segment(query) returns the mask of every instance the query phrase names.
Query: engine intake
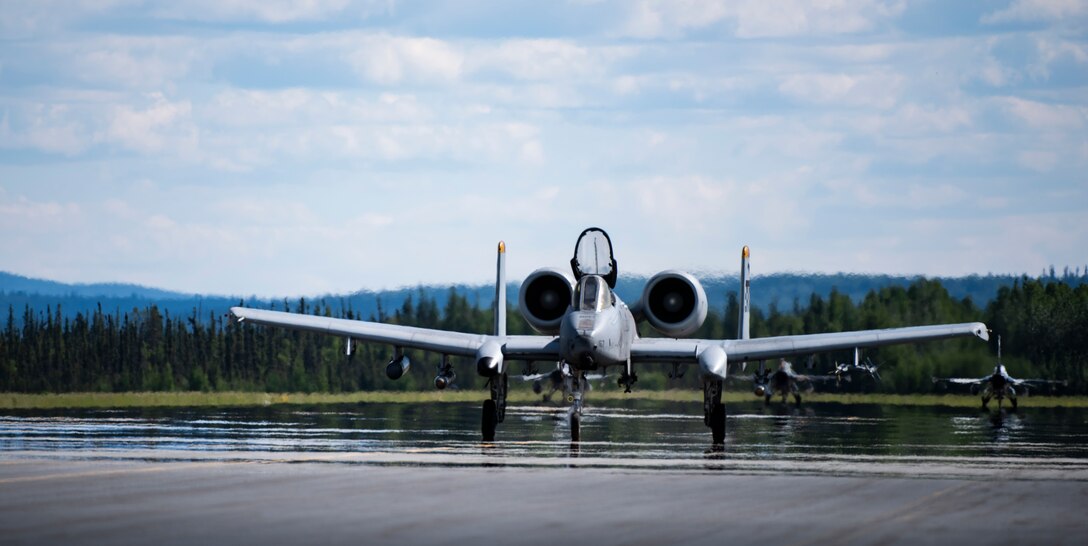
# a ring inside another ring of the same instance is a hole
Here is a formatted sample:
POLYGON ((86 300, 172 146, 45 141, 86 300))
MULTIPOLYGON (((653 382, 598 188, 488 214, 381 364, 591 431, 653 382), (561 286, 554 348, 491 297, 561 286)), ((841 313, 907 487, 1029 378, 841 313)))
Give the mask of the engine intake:
POLYGON ((708 312, 708 305, 705 292, 698 280, 689 274, 681 271, 671 270, 659 273, 650 279, 642 293, 641 308, 648 323, 656 330, 663 334, 673 337, 680 337, 692 334, 703 324, 708 312))
POLYGON ((572 281, 558 269, 546 268, 532 272, 522 284, 519 293, 519 308, 523 316, 533 329, 542 334, 555 335, 559 333, 561 322, 570 307, 573 292, 572 281))

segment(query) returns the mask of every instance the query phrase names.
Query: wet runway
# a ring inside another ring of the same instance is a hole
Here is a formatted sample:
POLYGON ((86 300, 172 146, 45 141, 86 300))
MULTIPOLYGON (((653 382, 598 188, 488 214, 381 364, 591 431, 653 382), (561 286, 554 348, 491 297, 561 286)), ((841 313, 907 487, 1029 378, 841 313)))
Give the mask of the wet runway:
POLYGON ((348 406, 11 412, 0 416, 0 534, 7 543, 69 542, 74 543, 189 543, 204 540, 256 543, 461 543, 471 539, 540 544, 566 538, 607 543, 716 542, 727 539, 744 543, 948 543, 961 541, 1080 543, 1088 533, 1088 410, 1031 408, 1015 413, 944 408, 814 405, 763 407, 760 403, 730 405, 725 449, 712 449, 697 405, 634 400, 591 407, 583 422, 582 443, 571 445, 563 408, 541 405, 511 406, 493 445, 478 442, 479 407, 474 404, 373 404, 348 406))

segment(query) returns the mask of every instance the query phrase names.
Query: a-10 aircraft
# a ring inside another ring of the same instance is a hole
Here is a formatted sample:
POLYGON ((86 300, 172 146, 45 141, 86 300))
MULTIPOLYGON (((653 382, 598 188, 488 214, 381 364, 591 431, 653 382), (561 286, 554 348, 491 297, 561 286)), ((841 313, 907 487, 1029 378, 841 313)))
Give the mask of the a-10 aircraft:
POLYGON ((944 383, 968 385, 972 395, 981 395, 982 408, 986 409, 991 399, 996 398, 1000 409, 1005 398, 1009 399, 1013 409, 1018 408, 1017 391, 1018 387, 1022 394, 1027 394, 1029 388, 1036 388, 1051 385, 1067 385, 1067 381, 1061 380, 1029 379, 1018 379, 1009 375, 1005 367, 1001 362, 1001 343, 999 335, 998 340, 998 359, 997 364, 991 374, 977 378, 932 378, 935 384, 944 383))
POLYGON ((354 340, 383 343, 394 347, 394 356, 385 370, 391 378, 400 377, 410 364, 402 350, 411 348, 443 354, 435 384, 442 389, 452 381, 453 371, 448 359, 450 355, 473 358, 478 374, 489 379, 490 399, 483 401, 481 430, 484 441, 494 441, 496 425, 505 419, 509 365, 510 361, 559 362, 569 375, 571 441, 579 441, 585 374, 611 367, 620 368, 619 384, 628 392, 637 380, 636 365, 697 365, 702 379, 704 423, 711 429, 714 444, 724 443, 726 413, 720 397, 729 364, 829 351, 970 336, 988 339, 988 329, 981 322, 749 339, 749 248, 742 249, 742 295, 738 340, 681 339, 695 332, 706 318, 708 305, 704 290, 695 276, 676 270, 663 271, 648 279, 639 302, 629 308, 614 292, 618 271, 609 236, 599 228, 588 228, 579 235, 571 263, 572 277, 555 268, 537 269, 522 282, 518 297, 520 313, 540 335, 506 335, 505 243, 498 244, 494 334, 475 334, 237 307, 230 309, 236 320, 346 337, 349 353, 354 340), (639 338, 636 326, 639 321, 646 321, 665 338, 639 338))

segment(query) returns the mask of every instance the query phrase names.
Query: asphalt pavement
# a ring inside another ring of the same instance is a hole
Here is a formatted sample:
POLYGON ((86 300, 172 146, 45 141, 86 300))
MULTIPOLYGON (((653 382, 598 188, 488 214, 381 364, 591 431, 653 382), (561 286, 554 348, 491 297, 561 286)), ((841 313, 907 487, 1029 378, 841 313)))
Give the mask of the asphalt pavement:
POLYGON ((587 544, 965 544, 1083 544, 1088 534, 1088 478, 1082 464, 1063 477, 1059 464, 1043 471, 951 468, 942 473, 940 461, 859 472, 837 472, 831 467, 792 473, 771 465, 733 465, 727 460, 693 466, 605 464, 575 459, 542 465, 516 460, 419 459, 408 454, 362 457, 339 454, 270 454, 266 457, 193 456, 162 451, 118 455, 104 451, 64 454, 8 452, 0 462, 0 541, 4 544, 400 544, 551 544, 573 540, 587 544))

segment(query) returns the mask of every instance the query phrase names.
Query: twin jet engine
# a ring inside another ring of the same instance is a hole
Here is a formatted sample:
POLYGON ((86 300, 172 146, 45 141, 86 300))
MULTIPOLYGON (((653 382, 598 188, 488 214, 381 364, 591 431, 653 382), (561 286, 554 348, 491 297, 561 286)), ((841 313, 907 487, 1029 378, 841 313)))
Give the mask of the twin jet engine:
MULTIPOLYGON (((639 303, 634 306, 636 317, 646 320, 657 332, 670 337, 681 337, 691 335, 704 323, 708 310, 708 302, 704 289, 696 278, 685 272, 670 270, 655 274, 645 286, 639 303)), ((523 316, 533 329, 544 335, 558 335, 563 318, 572 309, 575 283, 569 276, 554 268, 537 269, 527 277, 519 291, 519 308, 523 316)))

